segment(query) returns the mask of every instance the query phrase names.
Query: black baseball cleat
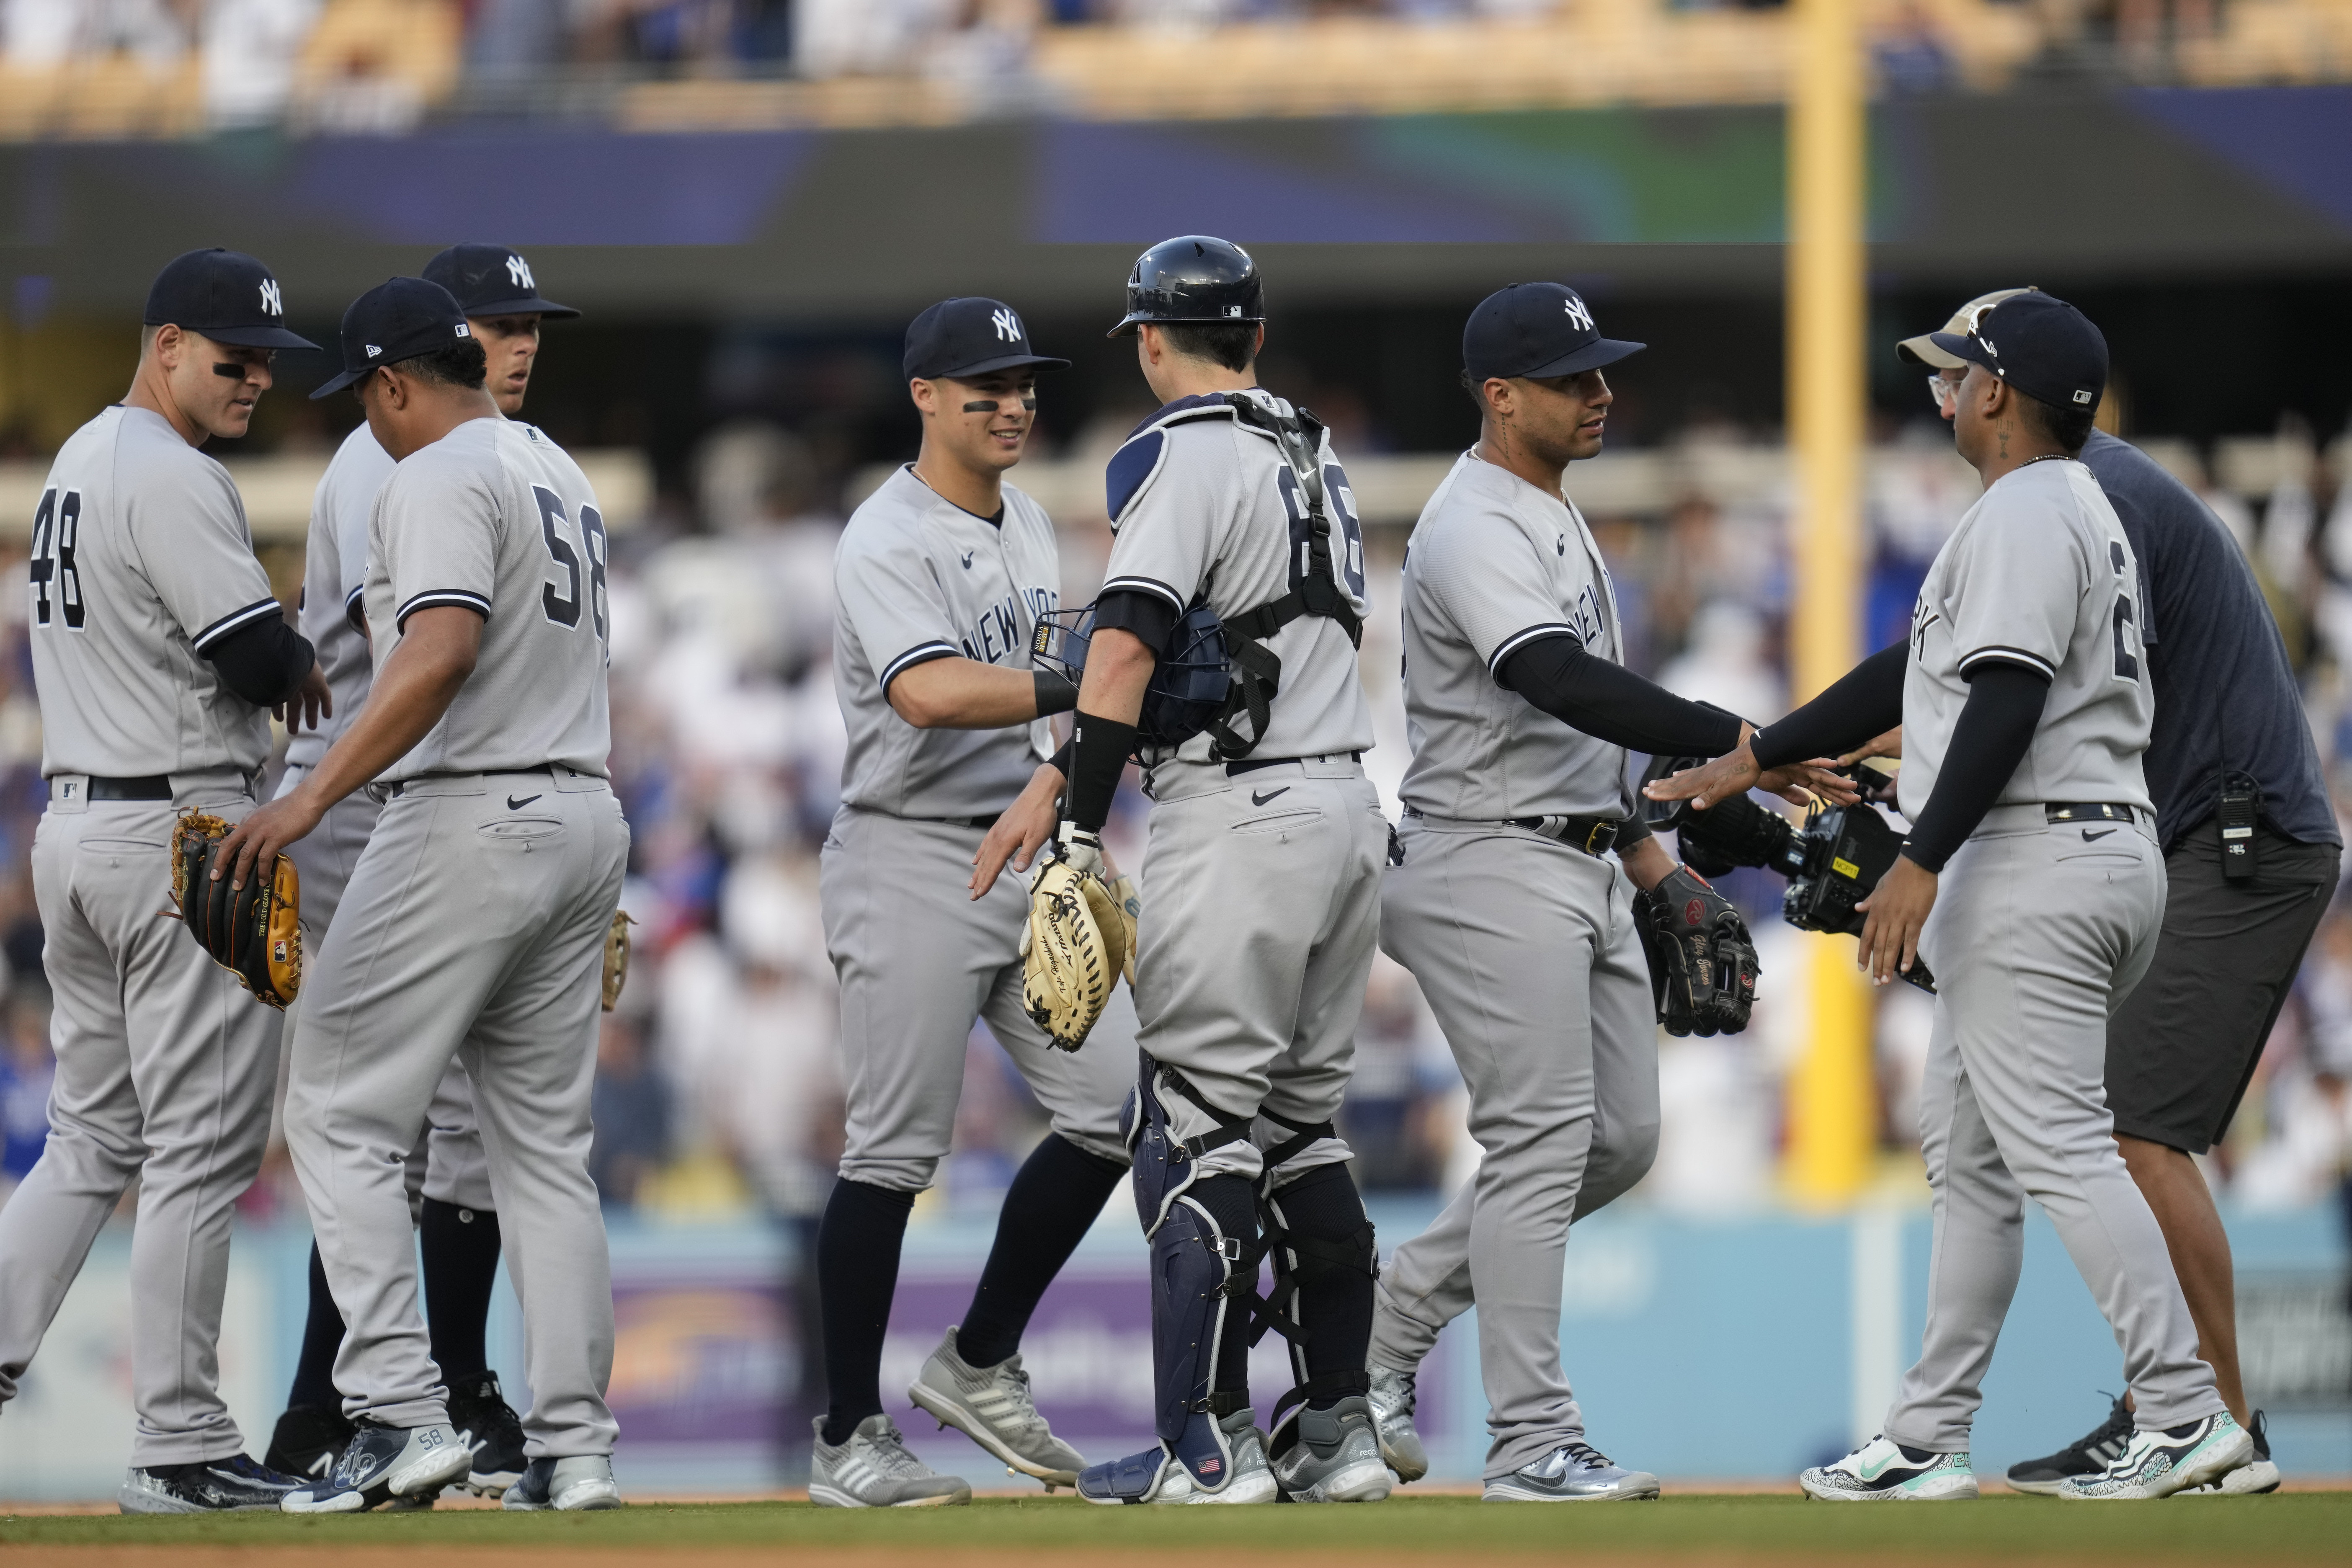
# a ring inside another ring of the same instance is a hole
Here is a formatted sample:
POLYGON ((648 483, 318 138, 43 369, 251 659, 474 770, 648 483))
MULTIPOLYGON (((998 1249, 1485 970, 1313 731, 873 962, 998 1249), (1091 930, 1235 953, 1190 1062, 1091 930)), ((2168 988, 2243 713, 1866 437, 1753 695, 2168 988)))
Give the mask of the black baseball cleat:
POLYGON ((263 1466, 241 1453, 213 1460, 130 1468, 119 1491, 118 1503, 122 1513, 195 1513, 217 1511, 279 1510, 283 1499, 299 1484, 297 1478, 263 1466))
POLYGON ((456 1484, 488 1499, 500 1497, 520 1480, 529 1462, 524 1451, 524 1436, 518 1414, 505 1402, 497 1374, 485 1372, 451 1382, 446 1403, 451 1423, 473 1454, 468 1473, 456 1484))
POLYGON ((2012 1465, 2005 1476, 2009 1486, 2015 1490, 2053 1497, 2070 1478, 2100 1474, 2130 1445, 2136 1427, 2134 1414, 2120 1396, 2108 1395, 2113 1403, 2107 1418, 2092 1432, 2054 1454, 2012 1465))
POLYGON ((320 1479, 327 1477, 353 1434, 353 1424, 338 1410, 303 1405, 289 1406, 278 1420, 263 1462, 267 1468, 295 1478, 320 1479))

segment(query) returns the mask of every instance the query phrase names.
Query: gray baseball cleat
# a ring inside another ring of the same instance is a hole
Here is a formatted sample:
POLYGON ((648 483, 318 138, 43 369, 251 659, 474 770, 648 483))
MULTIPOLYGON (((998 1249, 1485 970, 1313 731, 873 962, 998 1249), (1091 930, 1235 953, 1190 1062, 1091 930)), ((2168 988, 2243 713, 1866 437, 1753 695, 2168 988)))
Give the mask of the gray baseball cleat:
POLYGON ((1416 1372, 1375 1365, 1369 1367, 1370 1384, 1368 1399, 1382 1458, 1402 1483, 1409 1483, 1425 1477, 1429 1467, 1427 1455, 1412 1422, 1416 1405, 1416 1372))
POLYGON ((1534 1463, 1485 1483, 1482 1500, 1486 1501, 1568 1502, 1656 1500, 1661 1485, 1653 1474, 1625 1469, 1580 1440, 1561 1445, 1534 1463))
POLYGON ((1282 1493, 1289 1501, 1305 1503, 1375 1501, 1387 1499, 1394 1485, 1381 1449, 1369 1401, 1361 1394, 1350 1394, 1322 1410, 1301 1406, 1278 1425, 1272 1437, 1269 1463, 1282 1493))
POLYGON ((815 1435, 809 1490, 811 1501, 821 1506, 849 1508, 937 1506, 964 1504, 971 1500, 971 1489, 961 1478, 937 1474, 906 1448, 901 1433, 885 1414, 862 1419, 847 1440, 837 1446, 826 1444, 823 1436, 824 1416, 814 1417, 815 1435))
POLYGON ((280 1505, 283 1511, 293 1513, 357 1512, 404 1501, 413 1506, 468 1472, 472 1452, 446 1422, 405 1428, 386 1426, 363 1417, 355 1423, 355 1433, 324 1481, 307 1484, 287 1492, 280 1505))
POLYGON ((609 1456, 574 1456, 559 1458, 542 1458, 528 1462, 516 1481, 502 1489, 501 1508, 515 1511, 582 1511, 616 1509, 623 1506, 609 1456))
POLYGON ((1008 1467, 1008 1471, 1041 1480, 1049 1493, 1058 1486, 1075 1487, 1078 1471, 1086 1466, 1082 1454, 1055 1436, 1035 1405, 1028 1376, 1017 1353, 991 1367, 974 1367, 961 1357, 957 1328, 951 1326, 907 1393, 913 1403, 945 1426, 958 1428, 1008 1467))

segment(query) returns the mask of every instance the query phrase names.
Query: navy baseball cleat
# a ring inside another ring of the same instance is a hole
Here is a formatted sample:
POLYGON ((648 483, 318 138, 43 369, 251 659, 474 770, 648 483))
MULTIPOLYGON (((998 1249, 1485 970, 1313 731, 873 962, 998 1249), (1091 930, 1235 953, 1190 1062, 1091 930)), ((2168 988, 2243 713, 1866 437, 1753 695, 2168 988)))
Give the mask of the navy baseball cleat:
POLYGON ((2052 1496, 2069 1478, 2098 1474, 2127 1447, 2135 1429, 2134 1415, 2122 1397, 2111 1395, 2111 1409, 2105 1419, 2089 1434, 2051 1455, 2023 1461, 2009 1468, 2005 1480, 2013 1490, 2052 1496))
POLYGON ((212 1460, 130 1468, 118 1493, 119 1508, 126 1514, 278 1510, 282 1500, 299 1483, 296 1478, 262 1466, 241 1453, 212 1460))
POLYGON ((468 1471, 456 1483, 477 1495, 497 1499, 520 1479, 528 1463, 519 1415, 505 1401, 497 1374, 487 1372, 452 1383, 446 1403, 452 1426, 472 1452, 468 1471))
POLYGON ((390 1426, 362 1417, 353 1436, 324 1482, 299 1486, 284 1495, 281 1509, 289 1513, 334 1513, 364 1511, 388 1504, 417 1506, 467 1472, 472 1453, 446 1422, 407 1428, 390 1426))
POLYGON ((286 1476, 323 1480, 353 1435, 353 1424, 338 1409, 293 1405, 281 1414, 264 1458, 263 1466, 286 1476))

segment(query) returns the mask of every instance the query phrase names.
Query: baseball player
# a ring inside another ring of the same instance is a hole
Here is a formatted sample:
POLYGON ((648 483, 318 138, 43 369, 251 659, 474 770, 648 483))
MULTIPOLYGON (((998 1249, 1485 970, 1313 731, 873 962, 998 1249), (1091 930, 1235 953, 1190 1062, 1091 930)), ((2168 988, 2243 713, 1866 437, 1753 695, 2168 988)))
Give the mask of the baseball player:
POLYGON ((2103 1083, 2109 1019, 2148 967, 2162 915, 2166 879, 2142 765, 2152 722, 2138 561, 2116 512, 2080 458, 2108 370, 2105 339, 2077 310, 2044 293, 2000 300, 1966 333, 1937 332, 1930 342, 1969 366, 1955 395, 1957 446, 1986 487, 1928 570, 1907 641, 1875 655, 1816 699, 1712 764, 1649 786, 1654 796, 1708 804, 1775 761, 1846 752, 1901 722, 1907 758, 1899 776, 1899 802, 1912 826, 1903 851, 1867 900, 1859 958, 1879 984, 1924 955, 1938 979, 1937 1018, 1921 1104, 1923 1147, 1934 1196, 1935 1246, 1923 1354, 1905 1376, 1882 1433, 1842 1460, 1802 1473, 1807 1493, 1835 1501, 1976 1497, 1968 1442, 1983 1376, 2020 1275, 2025 1194, 2046 1212, 2117 1337, 2136 1405, 2136 1430, 2104 1468, 2061 1480, 2054 1495, 2072 1500, 2152 1499, 2221 1479, 2252 1458, 2252 1440, 2220 1398, 2159 1228, 2118 1152, 2103 1083))
POLYGON ((355 385, 377 442, 397 465, 374 501, 363 597, 375 665, 367 703, 291 793, 257 810, 222 847, 235 877, 309 833, 352 791, 372 785, 383 804, 311 970, 293 1043, 286 1125, 324 1268, 347 1328, 332 1379, 357 1429, 327 1477, 287 1494, 288 1512, 350 1511, 430 1494, 469 1472, 471 1453, 449 1423, 446 1387, 417 1311, 414 1240, 404 1171, 453 1058, 471 1082, 508 1260, 524 1311, 531 1410, 522 1419, 530 1463, 502 1500, 509 1510, 616 1507, 610 1457, 616 1428, 604 1399, 614 1335, 606 1242, 586 1162, 604 943, 623 879, 629 833, 604 773, 609 747, 604 527, 592 489, 575 464, 536 428, 501 418, 462 307, 438 284, 404 277, 362 294, 342 321, 343 371, 313 396, 355 385))
POLYGON ((1060 568, 1055 531, 1042 508, 1003 478, 1021 458, 1034 421, 1036 374, 1068 363, 1035 353, 1018 313, 998 300, 965 297, 934 304, 908 327, 902 365, 924 430, 918 459, 892 475, 848 520, 836 555, 835 689, 849 734, 842 802, 821 854, 821 900, 828 948, 838 976, 847 1119, 845 1148, 818 1233, 817 1270, 829 1405, 816 1421, 810 1498, 834 1507, 921 1506, 968 1502, 967 1483, 932 1471, 907 1450, 879 1396, 880 1361, 908 1214, 948 1152, 971 1026, 982 1016, 1050 1114, 1053 1128, 1015 1174, 970 1313, 946 1335, 908 1393, 914 1405, 968 1435, 1007 1467, 1054 1486, 1074 1485, 1083 1460, 1038 1414, 1017 1349, 1030 1314, 1128 1168, 1118 1109, 1134 1071, 1131 1012, 1073 1055, 1056 1049, 1024 1009, 1022 947, 1029 904, 1017 887, 971 876, 990 834, 1034 843, 1051 836, 1062 773, 1051 764, 1050 716, 1071 709, 1076 693, 1067 679, 1032 663, 1033 633, 1058 607, 1060 568))
POLYGON ((1704 879, 1673 863, 1633 808, 1625 783, 1626 749, 1709 756, 1730 751, 1749 728, 1735 716, 1677 698, 1625 669, 1614 587, 1589 527, 1561 489, 1567 463, 1598 455, 1613 396, 1601 372, 1644 345, 1601 338, 1582 299, 1558 283, 1513 284, 1483 300, 1465 325, 1464 378, 1482 409, 1482 435, 1430 499, 1410 540, 1402 584, 1405 698, 1413 756, 1402 784, 1402 858, 1384 876, 1381 943, 1420 982, 1469 1086, 1471 1130, 1484 1152, 1476 1175, 1426 1232, 1399 1248, 1381 1275, 1371 1342, 1371 1400, 1388 1457, 1402 1479, 1419 1479, 1428 1463, 1411 1426, 1414 1373, 1444 1324, 1475 1303, 1491 1435, 1483 1496, 1488 1500, 1575 1501, 1656 1497, 1656 1478, 1615 1465, 1591 1447, 1560 1362, 1560 1297, 1570 1224, 1629 1190, 1649 1169, 1658 1137, 1657 1014, 1635 904, 1738 919, 1704 879))
POLYGON ((275 1509, 293 1480, 252 1462, 219 1392, 216 1353, 234 1205, 258 1172, 268 1134, 281 1016, 249 995, 162 910, 173 882, 168 846, 178 810, 242 818, 271 747, 270 710, 317 723, 331 701, 310 644, 288 625, 254 551, 239 495, 225 468, 198 450, 208 438, 244 436, 278 350, 317 347, 283 328, 280 285, 253 257, 215 248, 177 257, 153 280, 131 390, 68 438, 53 462, 32 521, 28 628, 50 797, 31 851, 57 1062, 46 1151, 0 1212, 0 1403, 11 1398, 95 1238, 132 1181, 140 1186, 131 1255, 131 1385, 138 1421, 120 1503, 125 1513, 275 1509))
POLYGON ((1366 605, 1361 537, 1344 473, 1320 426, 1255 384, 1265 316, 1258 269, 1238 246, 1197 235, 1161 242, 1138 259, 1116 335, 1135 333, 1140 369, 1162 405, 1111 458, 1108 508, 1117 532, 1081 684, 1066 804, 1055 848, 1081 871, 1100 869, 1099 838, 1160 651, 1190 607, 1206 603, 1222 620, 1236 694, 1205 731, 1146 757, 1152 799, 1135 973, 1141 1066, 1131 1105, 1135 1194, 1152 1253, 1157 1446, 1080 1474, 1079 1494, 1099 1503, 1339 1501, 1385 1498, 1391 1487, 1364 1396, 1375 1256, 1373 1235, 1331 1121, 1350 1076, 1355 1026, 1373 952, 1387 826, 1359 758, 1373 739, 1355 654, 1366 605), (1254 1321, 1293 1337, 1297 1386, 1276 1405, 1272 1439, 1255 1427, 1245 1363, 1254 1321), (1271 1303, 1255 1297, 1258 1264, 1271 1254, 1276 1280, 1271 1303))
MULTIPOLYGON (((446 1383, 451 1422, 475 1457, 462 1484, 483 1495, 499 1496, 519 1478, 525 1463, 522 1429, 486 1361, 486 1325, 500 1249, 500 1234, 467 1079, 453 1059, 428 1110, 427 1131, 408 1163, 412 1203, 417 1206, 425 1307, 433 1356, 446 1383)), ((279 796, 298 789, 367 699, 372 672, 368 630, 362 604, 373 502, 395 466, 364 421, 347 437, 318 485, 309 534, 300 616, 334 696, 335 720, 290 742, 279 796)), ((576 317, 578 311, 541 298, 526 259, 504 246, 458 245, 434 256, 423 274, 457 298, 489 363, 486 384, 501 416, 520 415, 537 353, 541 319, 576 317)), ((310 1262, 309 1316, 293 1384, 265 1460, 272 1468, 299 1477, 324 1477, 353 1433, 331 1378, 344 1327, 314 1244, 310 1262)), ((369 793, 356 790, 334 805, 318 828, 289 848, 299 874, 307 945, 317 952, 380 808, 369 793)))
MULTIPOLYGON (((2121 520, 2147 587, 2140 625, 2156 708, 2145 769, 2167 868, 2166 913, 2148 974, 2108 1026, 2105 1088, 2125 1163, 2160 1225, 2218 1391, 2254 1441, 2254 1460, 2210 1485, 2227 1491, 2273 1491, 2279 1484, 2261 1412, 2249 1409, 2239 1373, 2230 1245, 2195 1159, 2224 1136, 2340 876, 2341 839, 2285 647, 2251 567, 2226 529, 2197 496, 2132 444, 2094 429, 2081 456, 2121 520)), ((2054 1454, 2010 1468, 2011 1487, 2038 1492, 2100 1468, 2129 1441, 2134 1424, 2128 1394, 2091 1434, 2054 1454)), ((1904 359, 1935 368, 1932 389, 1948 418, 1967 365, 1922 334, 1899 345, 1904 359)), ((1944 330, 1964 333, 1984 310, 2023 289, 2005 289, 1969 302, 1944 330)))

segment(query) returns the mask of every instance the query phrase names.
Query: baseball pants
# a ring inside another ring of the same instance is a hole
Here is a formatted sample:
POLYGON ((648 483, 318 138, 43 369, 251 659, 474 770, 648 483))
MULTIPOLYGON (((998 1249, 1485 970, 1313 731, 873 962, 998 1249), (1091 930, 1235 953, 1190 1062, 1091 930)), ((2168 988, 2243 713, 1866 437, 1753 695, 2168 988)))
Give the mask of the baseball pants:
POLYGON ((1046 1110, 1055 1133, 1085 1152, 1124 1163, 1129 1156, 1118 1126, 1118 1109, 1136 1075, 1132 1004, 1118 991, 1081 1051, 1058 1051, 1024 1011, 1019 942, 1030 911, 1024 878, 1007 872, 980 901, 965 891, 984 830, 956 823, 902 818, 845 806, 837 813, 820 856, 820 897, 827 945, 839 981, 839 1030, 847 1111, 842 1178, 895 1192, 928 1189, 950 1148, 964 1075, 965 1047, 975 1018, 982 1018, 1046 1110))
POLYGON ((534 1404, 522 1420, 530 1458, 610 1454, 616 1429, 604 1396, 612 1366, 614 1324, 606 1238, 587 1164, 604 936, 619 898, 630 834, 607 782, 562 769, 410 781, 386 805, 360 858, 296 1026, 287 1122, 324 1267, 347 1329, 333 1374, 349 1413, 406 1427, 446 1420, 445 1394, 418 1310, 415 1254, 402 1171, 452 1058, 462 1061, 473 1084, 508 1268, 524 1313, 526 1372, 534 1404), (504 805, 512 795, 536 795, 527 813, 504 805))
POLYGON ((131 1255, 132 1343, 128 1347, 136 1425, 130 1464, 138 1468, 209 1460, 240 1453, 245 1444, 219 1394, 217 1348, 235 1203, 257 1175, 267 1142, 282 1016, 241 988, 170 916, 170 843, 176 810, 194 807, 238 821, 254 805, 242 776, 180 782, 177 801, 88 803, 86 779, 52 779, 50 803, 36 831, 31 860, 54 1005, 51 1034, 57 1062, 46 1151, 0 1213, 0 1402, 11 1398, 101 1228, 133 1180, 140 1184, 131 1255))
POLYGON ((1948 865, 1921 943, 1939 991, 1922 1099, 1922 1144, 1933 1193, 1934 1237, 1923 1353, 1904 1376, 1883 1431, 1895 1442, 1944 1453, 1968 1450, 1981 1384, 2021 1270, 2023 1200, 2030 1193, 2047 1214, 2120 1344, 2141 1427, 2169 1428, 2223 1410, 2159 1228, 2116 1147, 2103 1079, 2109 1017, 2148 968, 2161 921, 2167 884, 2162 858, 2146 821, 2119 832, 2045 821, 2041 805, 1998 806, 1948 865))
MULTIPOLYGON (((459 1063, 452 1060, 427 1110, 426 1131, 408 1159, 407 1184, 412 1202, 427 1197, 467 1209, 493 1211, 487 1162, 475 1116, 471 1084, 459 1063)), ((320 952, 354 868, 382 809, 367 790, 354 792, 331 808, 314 831, 288 848, 299 879, 306 952, 314 957, 320 952)), ((309 770, 295 763, 285 768, 276 796, 282 798, 299 784, 309 770)))
MULTIPOLYGON (((1262 1151, 1294 1135, 1261 1112, 1311 1125, 1336 1114, 1352 1073, 1354 1037, 1377 938, 1388 829, 1375 787, 1347 759, 1278 762, 1233 776, 1215 764, 1169 763, 1153 769, 1137 970, 1138 1042, 1155 1060, 1174 1068, 1226 1117, 1256 1116, 1253 1137, 1212 1150, 1194 1163, 1199 1175, 1261 1176, 1262 1151)), ((1343 1139, 1322 1137, 1285 1163, 1277 1184, 1352 1155, 1343 1139)), ((1215 1131, 1217 1121, 1183 1093, 1161 1096, 1179 1140, 1215 1131)))
POLYGON ((1371 1360, 1403 1370, 1418 1366, 1445 1323, 1476 1305, 1481 1371, 1490 1407, 1487 1479, 1508 1475, 1586 1431, 1563 1367, 1559 1330, 1570 1224, 1627 1192, 1651 1167, 1660 1121, 1655 1015, 1646 959, 1633 923, 1630 883, 1619 864, 1507 824, 1444 824, 1409 816, 1400 836, 1405 860, 1384 874, 1382 945, 1420 982, 1470 1091, 1470 1131, 1483 1150, 1479 1169, 1433 1225, 1387 1259, 1379 1282, 1371 1360))

